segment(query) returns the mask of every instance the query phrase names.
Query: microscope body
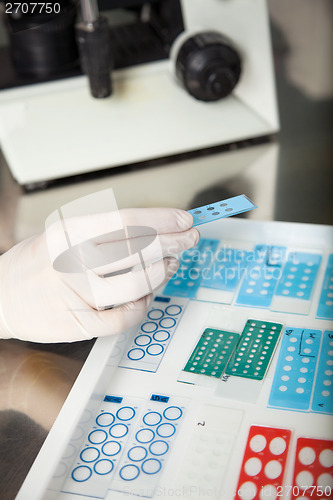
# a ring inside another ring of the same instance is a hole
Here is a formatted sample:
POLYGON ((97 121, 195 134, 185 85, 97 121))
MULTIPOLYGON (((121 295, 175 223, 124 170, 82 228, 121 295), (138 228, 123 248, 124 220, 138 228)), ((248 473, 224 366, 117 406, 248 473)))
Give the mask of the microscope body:
MULTIPOLYGON (((14 178, 28 189, 44 186, 64 178, 74 178, 83 174, 102 173, 111 168, 134 165, 144 165, 148 162, 218 147, 230 149, 271 136, 279 127, 275 89, 273 62, 266 0, 149 0, 99 0, 99 16, 107 18, 111 54, 110 87, 103 99, 95 99, 91 93, 91 81, 82 72, 75 28, 80 22, 76 14, 72 24, 74 48, 63 52, 73 58, 56 71, 52 68, 46 71, 26 70, 13 65, 13 54, 6 59, 8 63, 0 77, 0 145, 14 178)), ((78 13, 78 4, 70 2, 78 13)))

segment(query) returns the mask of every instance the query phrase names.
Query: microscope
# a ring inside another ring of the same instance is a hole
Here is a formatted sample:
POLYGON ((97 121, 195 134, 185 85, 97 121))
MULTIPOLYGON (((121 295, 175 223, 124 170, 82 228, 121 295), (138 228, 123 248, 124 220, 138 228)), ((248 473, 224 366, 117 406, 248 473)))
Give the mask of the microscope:
POLYGON ((60 0, 44 4, 27 1, 17 4, 5 2, 4 15, 10 42, 6 52, 0 50, 3 71, 0 76, 0 146, 14 178, 29 190, 55 181, 121 166, 126 166, 223 146, 227 148, 269 137, 279 128, 266 0, 134 0, 60 0), (39 5, 45 5, 43 12, 37 10, 39 5))
MULTIPOLYGON (((21 9, 6 8, 11 36, 13 62, 18 75, 28 76, 43 80, 76 66, 79 59, 81 69, 89 78, 91 95, 96 98, 104 98, 110 96, 112 92, 111 73, 115 63, 116 68, 152 61, 155 59, 168 57, 172 43, 184 28, 179 0, 152 2, 138 1, 131 6, 128 12, 136 17, 136 22, 122 26, 110 26, 107 17, 100 14, 97 0, 82 0, 74 2, 70 0, 64 0, 51 6, 49 12, 42 12, 36 3, 21 4, 21 9)), ((206 30, 198 33, 183 42, 176 56, 175 67, 177 76, 191 95, 200 100, 209 101, 225 97, 233 90, 239 79, 241 72, 241 59, 238 52, 222 34, 216 31, 206 30)), ((111 22, 119 22, 119 11, 123 3, 112 1, 111 22)))

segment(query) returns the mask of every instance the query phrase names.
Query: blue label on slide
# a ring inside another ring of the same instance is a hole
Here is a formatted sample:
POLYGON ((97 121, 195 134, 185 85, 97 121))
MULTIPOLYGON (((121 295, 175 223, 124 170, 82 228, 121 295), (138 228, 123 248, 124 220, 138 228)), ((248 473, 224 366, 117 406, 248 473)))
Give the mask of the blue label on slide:
POLYGON ((169 401, 169 397, 155 394, 153 394, 150 399, 153 401, 158 402, 167 403, 169 401))
POLYGON ((122 397, 118 397, 114 396, 106 395, 104 399, 105 402, 116 403, 121 403, 123 399, 122 397))

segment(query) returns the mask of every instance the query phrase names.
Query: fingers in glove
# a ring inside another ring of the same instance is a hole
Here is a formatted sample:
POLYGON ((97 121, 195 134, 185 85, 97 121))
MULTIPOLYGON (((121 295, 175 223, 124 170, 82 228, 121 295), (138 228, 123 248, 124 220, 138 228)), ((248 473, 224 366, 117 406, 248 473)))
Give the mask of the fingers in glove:
POLYGON ((151 240, 146 236, 139 236, 126 242, 118 242, 106 243, 91 248, 89 252, 85 254, 86 262, 91 262, 91 269, 101 276, 122 271, 135 266, 144 262, 146 266, 164 257, 171 256, 175 256, 197 244, 201 235, 194 227, 184 232, 157 235, 151 240), (104 266, 95 264, 107 262, 104 266))
POLYGON ((184 210, 164 207, 159 207, 157 208, 125 209, 121 210, 120 211, 121 218, 125 227, 132 226, 147 226, 152 227, 156 230, 158 234, 164 234, 184 231, 193 226, 193 219, 192 215, 184 210))
POLYGON ((64 250, 68 248, 68 244, 72 247, 89 240, 94 240, 98 243, 107 241, 107 234, 111 237, 113 232, 123 230, 128 227, 144 227, 153 228, 157 234, 161 234, 179 232, 185 231, 193 225, 193 216, 184 210, 164 207, 161 208, 143 208, 127 209, 83 216, 69 217, 60 219, 57 214, 50 216, 46 222, 46 227, 51 245, 55 244, 58 250, 61 245, 65 245, 64 250))
POLYGON ((47 239, 51 260, 55 269, 61 272, 81 272, 86 269, 96 270, 101 275, 123 270, 134 266, 143 258, 147 264, 163 257, 163 256, 176 254, 195 245, 200 237, 196 229, 190 229, 193 223, 193 217, 184 210, 163 208, 155 209, 127 209, 118 212, 66 219, 60 224, 48 228, 47 239), (120 217, 123 222, 119 225, 120 217))

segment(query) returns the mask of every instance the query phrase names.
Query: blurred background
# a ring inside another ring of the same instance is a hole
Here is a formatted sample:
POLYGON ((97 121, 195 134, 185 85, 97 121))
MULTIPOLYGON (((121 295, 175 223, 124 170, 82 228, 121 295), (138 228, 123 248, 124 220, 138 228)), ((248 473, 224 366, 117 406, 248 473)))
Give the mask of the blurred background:
MULTIPOLYGON (((90 192, 113 186, 119 207, 138 206, 173 205, 186 209, 243 192, 254 198, 260 209, 249 216, 262 220, 276 220, 328 224, 332 223, 332 156, 333 30, 332 2, 328 0, 292 0, 269 0, 268 4, 273 51, 273 59, 280 127, 277 133, 267 133, 247 141, 226 141, 220 146, 198 148, 193 145, 194 153, 172 154, 172 145, 166 158, 158 157, 153 161, 144 162, 140 161, 98 172, 63 179, 55 185, 41 182, 23 186, 14 179, 5 154, 0 156, 0 250, 5 251, 16 242, 43 230, 44 219, 53 209, 70 200, 90 192), (135 189, 139 182, 141 190, 135 189)), ((8 31, 0 24, 0 62, 3 69, 1 80, 3 84, 12 77, 8 64, 8 31)), ((19 141, 13 148, 25 158, 19 141)), ((6 102, 7 94, 0 91, 0 99, 6 102)), ((227 129, 233 127, 228 117, 225 124, 227 129)), ((29 155, 26 153, 27 167, 29 171, 29 155)), ((48 124, 46 111, 45 122, 47 132, 48 124)), ((50 127, 53 113, 50 108, 50 127)), ((27 140, 31 137, 26 128, 27 140)), ((41 150, 37 139, 36 148, 41 150)), ((123 149, 132 147, 125 144, 123 149)), ((233 2, 225 0, 226 5, 233 2)), ((2 106, 0 114, 5 113, 2 106)))
MULTIPOLYGON (((254 199, 260 207, 250 215, 260 220, 273 220, 320 224, 332 224, 333 220, 333 36, 333 3, 329 0, 268 0, 275 77, 280 124, 279 131, 256 140, 237 142, 190 154, 158 159, 149 163, 126 165, 108 170, 101 175, 84 175, 51 185, 22 186, 14 178, 3 153, 0 162, 0 251, 4 252, 17 242, 43 230, 44 219, 53 208, 86 193, 113 186, 119 206, 134 206, 175 205, 187 209, 244 192, 254 199)), ((13 499, 45 437, 94 342, 52 345, 38 345, 12 341, 0 341, 0 488, 2 500, 13 499), (23 407, 12 405, 14 391, 23 390, 35 383, 36 376, 48 366, 49 378, 43 378, 34 397, 48 407, 48 412, 38 411, 37 417, 33 411, 33 397, 30 406, 23 407), (52 406, 45 395, 50 388, 59 387, 59 379, 61 387, 52 406), (19 371, 27 361, 31 369, 19 371)), ((4 71, 4 60, 9 41, 7 31, 2 23, 0 27, 0 72, 4 71)))

